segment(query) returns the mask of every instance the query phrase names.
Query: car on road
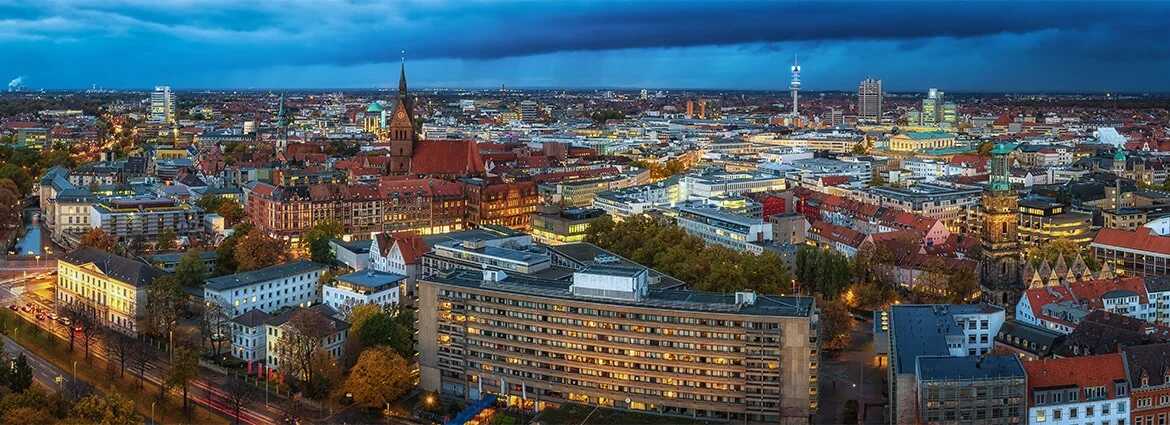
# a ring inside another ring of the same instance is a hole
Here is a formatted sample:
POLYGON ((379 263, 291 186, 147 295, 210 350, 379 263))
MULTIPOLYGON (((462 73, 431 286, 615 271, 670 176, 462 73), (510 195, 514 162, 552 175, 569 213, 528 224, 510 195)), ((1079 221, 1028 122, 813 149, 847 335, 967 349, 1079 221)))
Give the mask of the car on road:
POLYGON ((15 304, 12 304, 8 306, 8 308, 14 311, 19 311, 20 309, 20 307, 19 306, 15 304))
POLYGON ((58 323, 63 324, 61 325, 67 326, 71 325, 71 319, 67 317, 59 317, 61 318, 57 319, 58 323))
POLYGON ((46 318, 46 316, 42 313, 37 313, 35 317, 36 317, 37 320, 45 320, 46 318))
POLYGON ((29 313, 33 311, 33 307, 32 307, 31 303, 29 303, 22 307, 21 310, 26 313, 29 313))
POLYGON ((48 315, 53 321, 58 320, 59 316, 58 314, 54 312, 50 312, 48 315))

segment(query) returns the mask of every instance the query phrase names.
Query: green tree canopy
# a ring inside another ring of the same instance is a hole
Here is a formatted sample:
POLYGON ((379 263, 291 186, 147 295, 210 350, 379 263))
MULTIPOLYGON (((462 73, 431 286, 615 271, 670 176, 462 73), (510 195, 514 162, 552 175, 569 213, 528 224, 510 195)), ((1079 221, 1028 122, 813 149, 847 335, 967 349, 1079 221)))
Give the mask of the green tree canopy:
POLYGON ((186 287, 198 287, 202 285, 207 275, 207 267, 202 258, 202 252, 197 249, 192 249, 183 254, 175 268, 174 276, 180 285, 186 287))

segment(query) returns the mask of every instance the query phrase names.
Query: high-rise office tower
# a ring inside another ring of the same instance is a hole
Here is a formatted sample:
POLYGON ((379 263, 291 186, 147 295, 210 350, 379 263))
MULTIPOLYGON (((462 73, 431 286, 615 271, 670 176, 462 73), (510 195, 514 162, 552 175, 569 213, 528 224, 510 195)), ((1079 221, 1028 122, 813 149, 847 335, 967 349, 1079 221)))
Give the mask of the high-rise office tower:
POLYGON ((689 119, 693 119, 694 117, 694 101, 692 100, 688 100, 686 104, 686 118, 689 119))
POLYGON ((790 88, 792 100, 792 115, 794 116, 798 115, 798 93, 800 90, 801 85, 800 80, 800 73, 801 69, 797 57, 794 56, 794 62, 791 68, 792 78, 791 76, 790 88))
POLYGON ((174 99, 171 90, 169 86, 156 86, 150 97, 151 108, 150 121, 156 123, 174 123, 174 99))
POLYGON ((936 126, 944 122, 943 115, 944 93, 934 88, 929 89, 927 98, 922 101, 922 110, 921 119, 923 125, 927 125, 936 126))
POLYGON ((881 80, 871 78, 867 78, 859 84, 858 95, 858 113, 860 121, 872 122, 877 123, 881 121, 883 94, 881 80))

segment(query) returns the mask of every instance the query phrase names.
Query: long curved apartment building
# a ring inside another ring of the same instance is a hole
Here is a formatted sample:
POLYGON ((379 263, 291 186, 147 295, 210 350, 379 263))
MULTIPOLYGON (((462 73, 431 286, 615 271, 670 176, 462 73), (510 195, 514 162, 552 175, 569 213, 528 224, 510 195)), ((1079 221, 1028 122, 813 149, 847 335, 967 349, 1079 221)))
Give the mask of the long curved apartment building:
POLYGON ((816 309, 812 298, 758 295, 750 292, 730 294, 651 289, 647 284, 645 269, 598 264, 576 272, 570 281, 508 275, 501 271, 453 270, 419 279, 418 344, 422 388, 449 397, 474 400, 491 393, 513 405, 535 410, 570 402, 658 414, 737 423, 808 424, 816 408, 818 329, 816 309))

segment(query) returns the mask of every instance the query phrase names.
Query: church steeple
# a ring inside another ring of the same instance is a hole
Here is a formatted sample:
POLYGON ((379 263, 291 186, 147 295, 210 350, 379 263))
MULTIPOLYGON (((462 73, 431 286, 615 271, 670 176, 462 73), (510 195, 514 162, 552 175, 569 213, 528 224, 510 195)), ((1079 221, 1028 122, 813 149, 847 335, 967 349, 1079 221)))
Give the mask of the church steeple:
POLYGON ((405 71, 405 51, 403 51, 402 62, 400 69, 400 76, 398 97, 386 133, 391 161, 389 166, 391 174, 405 174, 409 172, 414 144, 417 140, 414 123, 413 105, 408 96, 405 71))
POLYGON ((400 74, 400 78, 398 90, 398 95, 401 97, 405 97, 407 94, 407 87, 405 71, 405 51, 403 49, 401 59, 400 74))

